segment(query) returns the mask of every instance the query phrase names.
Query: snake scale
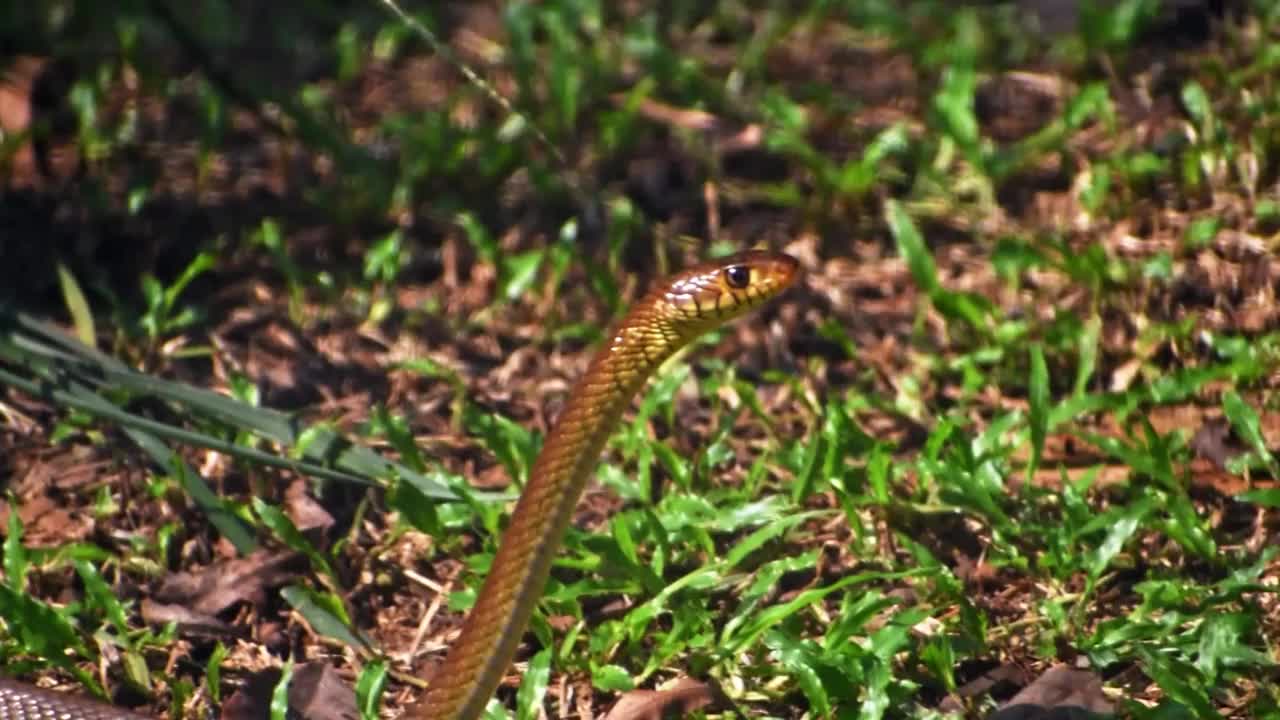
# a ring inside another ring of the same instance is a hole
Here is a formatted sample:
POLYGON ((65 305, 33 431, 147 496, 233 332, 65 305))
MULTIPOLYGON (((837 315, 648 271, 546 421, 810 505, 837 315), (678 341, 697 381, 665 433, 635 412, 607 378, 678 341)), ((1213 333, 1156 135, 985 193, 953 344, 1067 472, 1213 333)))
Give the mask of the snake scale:
MULTIPOLYGON (((479 718, 510 664, 547 579, 555 555, 576 504, 606 442, 635 395, 665 360, 697 337, 765 303, 792 285, 799 277, 798 261, 784 254, 755 250, 697 264, 661 282, 631 308, 606 344, 601 347, 576 385, 535 461, 473 609, 464 620, 460 634, 433 675, 424 698, 405 716, 422 720, 472 720, 479 718)), ((146 720, 143 716, 115 706, 0 678, 0 720, 146 720)))

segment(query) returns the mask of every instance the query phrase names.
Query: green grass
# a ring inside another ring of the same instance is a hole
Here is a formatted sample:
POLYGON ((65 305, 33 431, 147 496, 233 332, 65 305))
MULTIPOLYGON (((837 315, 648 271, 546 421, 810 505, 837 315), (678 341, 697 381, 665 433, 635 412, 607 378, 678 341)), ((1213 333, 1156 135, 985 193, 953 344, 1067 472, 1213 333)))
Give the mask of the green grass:
MULTIPOLYGON (((1280 38, 1273 4, 1252 1, 1206 45, 1161 58, 1141 32, 1157 3, 1129 1, 1085 14, 1078 33, 1051 40, 1017 30, 1006 8, 953 8, 943 2, 671 3, 630 16, 602 1, 513 2, 495 15, 504 43, 472 42, 460 59, 508 96, 514 109, 493 106, 488 90, 439 72, 440 95, 424 101, 410 83, 433 46, 382 9, 311 5, 264 31, 287 58, 274 78, 252 63, 219 65, 244 49, 230 2, 177 22, 133 6, 117 8, 113 38, 83 24, 33 21, 55 55, 93 37, 112 49, 80 73, 70 95, 78 143, 91 161, 73 199, 88 224, 123 225, 163 251, 165 202, 233 217, 169 264, 142 253, 125 281, 73 247, 49 246, 57 303, 11 294, 0 308, 0 443, 12 455, 0 601, 0 663, 8 675, 64 674, 91 691, 158 709, 225 700, 248 665, 228 638, 187 637, 179 626, 144 623, 140 604, 164 577, 258 549, 295 551, 308 567, 221 620, 286 626, 293 640, 264 648, 284 670, 316 657, 351 672, 365 718, 398 704, 422 661, 404 659, 435 596, 417 577, 449 588, 440 613, 459 614, 472 604, 513 498, 542 442, 538 427, 640 285, 681 261, 768 239, 807 255, 808 287, 670 362, 614 435, 547 587, 516 671, 490 708, 491 717, 558 716, 568 686, 600 714, 621 694, 689 674, 724 691, 712 717, 937 718, 949 693, 974 718, 997 703, 963 688, 991 668, 1011 664, 1034 676, 1056 662, 1091 668, 1126 718, 1280 717, 1275 392, 1280 349, 1271 264, 1280 230, 1280 38), (285 210, 228 209, 216 171, 236 113, 257 117, 258 132, 331 171, 289 188, 285 210), (137 118, 109 101, 126 86, 167 107, 193 107, 194 194, 168 189, 162 167, 138 152, 137 118), (1030 66, 1066 81, 1047 120, 1018 139, 995 141, 975 99, 995 74, 1030 66), (258 308, 307 339, 288 353, 328 394, 279 411, 262 407, 273 376, 243 366, 280 325, 237 336, 234 310, 258 308), (56 501, 100 529, 83 534, 22 521, 23 465, 44 456, 103 461, 95 483, 53 490, 56 501), (298 526, 286 489, 299 476, 338 523, 325 533, 298 526), (654 158, 676 158, 695 180, 644 191, 632 167, 654 158), (716 148, 743 127, 762 132, 754 173, 716 148), (653 119, 651 103, 714 114, 722 126, 710 131, 653 119), (180 83, 155 52, 194 43, 209 50, 180 83), (1229 428, 1225 467, 1209 463, 1195 436, 1211 420, 1229 428), (404 81, 372 113, 351 100, 382 77, 404 81), (103 353, 52 332, 25 312, 67 319, 103 353), (1033 210, 1035 190, 1069 208, 1062 222, 1033 210), (703 182, 716 188, 722 225, 705 220, 703 182), (872 82, 909 66, 882 104, 872 82), (470 481, 502 474, 513 486, 475 490, 470 481), (269 287, 228 303, 220 288, 269 287), (1145 92, 1158 110, 1134 116, 1145 92), (888 106, 893 122, 862 121, 888 106)), ((428 5, 406 9, 439 36, 452 39, 457 19, 428 5)), ((67 13, 83 19, 92 3, 68 2, 67 13)))

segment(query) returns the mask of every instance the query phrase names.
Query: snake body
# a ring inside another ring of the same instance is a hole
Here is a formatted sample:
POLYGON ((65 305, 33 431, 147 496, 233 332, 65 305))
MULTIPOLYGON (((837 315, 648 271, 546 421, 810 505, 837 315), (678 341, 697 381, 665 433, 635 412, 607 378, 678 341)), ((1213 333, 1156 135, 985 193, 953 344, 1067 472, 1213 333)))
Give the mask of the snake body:
MULTIPOLYGON (((473 720, 479 717, 510 664, 547 579, 555 555, 574 508, 608 438, 634 396, 663 361, 697 337, 762 304, 790 286, 798 276, 798 262, 786 255, 762 251, 750 251, 693 266, 660 283, 631 308, 607 343, 596 354, 583 377, 578 381, 534 464, 474 607, 465 619, 460 634, 430 681, 427 693, 410 716, 426 720, 473 720)), ((43 690, 21 683, 0 679, 0 720, 29 720, 58 717, 67 720, 136 720, 141 716, 107 705, 43 690)))

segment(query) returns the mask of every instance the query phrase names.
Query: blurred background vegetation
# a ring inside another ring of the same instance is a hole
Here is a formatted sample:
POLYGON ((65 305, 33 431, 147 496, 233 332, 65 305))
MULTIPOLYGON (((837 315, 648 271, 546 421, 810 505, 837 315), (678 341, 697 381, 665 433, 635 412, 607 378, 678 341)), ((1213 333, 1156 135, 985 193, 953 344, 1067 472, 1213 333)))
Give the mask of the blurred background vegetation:
MULTIPOLYGON (((498 250, 541 248, 563 239, 589 261, 647 263, 664 252, 653 247, 685 234, 740 245, 811 229, 837 249, 846 235, 876 232, 878 202, 896 196, 946 218, 990 215, 1000 191, 1011 192, 1045 156, 1070 158, 1077 129, 1094 123, 1123 124, 1143 98, 1106 91, 1109 78, 1143 77, 1151 101, 1172 95, 1179 111, 1214 112, 1187 105, 1180 50, 1203 45, 1226 17, 1243 21, 1212 79, 1236 93, 1267 82, 1274 59, 1260 33, 1275 23, 1271 2, 1023 0, 1019 2, 611 3, 446 3, 408 9, 520 112, 514 115, 493 103, 426 42, 378 3, 308 2, 279 6, 210 0, 194 3, 56 1, 11 4, 2 11, 6 193, 5 294, 52 291, 58 257, 111 306, 140 303, 138 277, 149 273, 170 281, 203 249, 244 261, 271 256, 335 290, 391 279, 388 274, 439 272, 442 237, 464 231, 468 250, 491 261, 498 250), (1068 76, 1073 83, 1045 90, 1006 88, 990 74, 1039 68, 1068 76), (719 218, 707 218, 703 188, 709 181, 718 188, 719 218), (372 257, 390 244, 402 251, 398 267, 372 257), (530 122, 545 132, 551 146, 536 140, 530 122)), ((1108 162, 1146 188, 1166 172, 1191 197, 1204 197, 1205 180, 1189 170, 1199 149, 1169 135, 1108 162)), ((1226 147, 1228 166, 1244 151, 1262 159, 1258 182, 1269 178, 1275 130, 1265 92, 1218 121, 1218 132, 1239 121, 1248 147, 1226 147)), ((1120 215, 1138 198, 1117 197, 1099 211, 1120 215)), ((1062 167, 1057 182, 1069 182, 1079 168, 1062 167)))

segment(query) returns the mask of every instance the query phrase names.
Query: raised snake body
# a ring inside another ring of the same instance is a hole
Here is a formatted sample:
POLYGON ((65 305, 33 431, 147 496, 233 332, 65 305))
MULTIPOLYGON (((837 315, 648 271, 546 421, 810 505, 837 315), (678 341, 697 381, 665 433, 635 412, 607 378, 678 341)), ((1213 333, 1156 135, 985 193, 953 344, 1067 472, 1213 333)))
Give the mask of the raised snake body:
MULTIPOLYGON (((630 310, 610 340, 596 355, 575 388, 538 455, 476 602, 444 660, 431 679, 426 695, 407 716, 430 720, 472 720, 480 716, 511 661, 547 579, 553 559, 579 497, 605 443, 634 396, 662 362, 694 338, 762 304, 790 286, 798 276, 798 262, 786 255, 761 251, 750 251, 693 266, 659 284, 630 310)), ((45 690, 0 678, 0 720, 60 719, 65 720, 137 720, 143 716, 103 703, 45 690)))

